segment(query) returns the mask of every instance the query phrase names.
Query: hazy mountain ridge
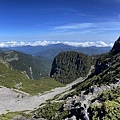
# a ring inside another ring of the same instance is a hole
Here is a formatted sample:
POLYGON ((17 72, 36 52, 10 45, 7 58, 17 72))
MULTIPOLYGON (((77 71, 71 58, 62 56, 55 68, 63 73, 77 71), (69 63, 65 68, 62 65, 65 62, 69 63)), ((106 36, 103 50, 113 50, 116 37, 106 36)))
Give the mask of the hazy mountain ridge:
POLYGON ((60 44, 55 44, 44 46, 29 46, 13 47, 8 47, 8 49, 10 49, 22 52, 28 54, 32 54, 30 55, 38 56, 38 55, 51 59, 55 59, 53 58, 61 52, 72 51, 74 51, 79 52, 90 55, 97 54, 105 53, 109 51, 110 51, 111 47, 97 47, 93 46, 87 47, 77 47, 63 44, 59 43, 60 44))

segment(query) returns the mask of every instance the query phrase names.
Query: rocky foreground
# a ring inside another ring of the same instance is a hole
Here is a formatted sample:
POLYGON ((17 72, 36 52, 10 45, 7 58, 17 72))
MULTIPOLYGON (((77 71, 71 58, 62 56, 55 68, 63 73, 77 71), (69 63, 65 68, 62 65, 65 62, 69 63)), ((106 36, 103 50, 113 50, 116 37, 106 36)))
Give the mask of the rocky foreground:
POLYGON ((0 114, 5 114, 9 112, 23 111, 28 110, 30 111, 38 108, 40 104, 47 102, 45 101, 51 99, 58 94, 62 93, 66 91, 69 91, 71 89, 72 85, 77 84, 77 83, 82 81, 85 79, 81 78, 80 78, 75 81, 69 84, 64 87, 62 87, 56 88, 43 94, 38 95, 34 96, 30 96, 30 95, 21 91, 7 88, 2 86, 0 88, 0 114))
MULTIPOLYGON (((68 117, 63 120, 90 120, 90 113, 91 113, 90 109, 90 105, 100 105, 101 103, 98 98, 98 95, 102 92, 106 90, 113 90, 118 87, 120 86, 120 79, 116 78, 114 83, 108 85, 104 85, 97 87, 99 86, 92 86, 85 91, 80 91, 82 92, 78 95, 74 95, 73 97, 68 97, 65 101, 65 103, 62 108, 64 112, 65 111, 68 110, 69 112, 69 113, 68 117)), ((44 118, 39 118, 35 117, 39 114, 40 111, 36 111, 32 117, 28 119, 20 115, 13 117, 12 120, 47 120, 44 118)), ((92 112, 94 112, 93 110, 92 112)), ((52 105, 52 102, 51 103, 52 105)))

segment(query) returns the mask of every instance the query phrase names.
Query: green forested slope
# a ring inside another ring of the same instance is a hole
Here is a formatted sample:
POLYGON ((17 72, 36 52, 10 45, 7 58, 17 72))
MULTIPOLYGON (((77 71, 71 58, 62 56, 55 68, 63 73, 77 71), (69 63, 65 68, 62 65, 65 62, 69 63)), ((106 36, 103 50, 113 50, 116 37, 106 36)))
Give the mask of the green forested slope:
POLYGON ((19 70, 23 72, 27 75, 28 75, 29 78, 34 79, 40 79, 38 78, 49 76, 51 65, 51 61, 47 59, 43 58, 39 56, 35 57, 34 56, 19 52, 15 51, 8 51, 4 52, 0 52, 0 59, 1 63, 5 63, 4 64, 9 66, 16 70, 19 70))
MULTIPOLYGON (((95 68, 95 72, 87 78, 84 82, 80 83, 77 85, 73 87, 73 88, 77 87, 76 88, 77 91, 82 90, 89 87, 93 85, 99 85, 97 86, 104 84, 109 84, 115 82, 115 78, 120 78, 120 73, 119 75, 120 71, 120 51, 119 51, 115 49, 120 47, 120 44, 117 44, 117 48, 115 43, 115 47, 113 46, 112 50, 108 53, 104 54, 100 56, 99 57, 96 63, 95 68)), ((118 41, 120 40, 119 38, 116 42, 117 43, 119 43, 118 41)))
POLYGON ((81 53, 70 51, 66 52, 63 52, 57 55, 54 59, 53 64, 52 62, 52 67, 51 71, 50 76, 54 78, 58 81, 62 83, 69 83, 73 81, 77 78, 86 76, 88 73, 88 72, 90 69, 92 62, 92 58, 87 55, 81 53))
POLYGON ((49 78, 42 78, 38 80, 33 80, 29 79, 23 74, 19 71, 11 70, 11 69, 6 67, 5 65, 1 64, 0 65, 0 86, 5 86, 5 87, 18 89, 28 93, 32 95, 39 93, 43 93, 42 92, 50 90, 56 87, 63 86, 62 84, 58 82, 53 79, 49 78))

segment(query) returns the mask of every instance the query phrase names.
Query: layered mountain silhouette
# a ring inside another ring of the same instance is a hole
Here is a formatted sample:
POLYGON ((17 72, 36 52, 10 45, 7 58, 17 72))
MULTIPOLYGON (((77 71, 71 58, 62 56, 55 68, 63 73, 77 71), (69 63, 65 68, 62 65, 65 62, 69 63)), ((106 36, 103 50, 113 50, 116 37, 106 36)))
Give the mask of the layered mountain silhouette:
POLYGON ((9 47, 10 50, 13 50, 21 52, 28 54, 30 54, 34 56, 41 56, 46 58, 51 59, 53 60, 55 56, 57 56, 60 52, 73 51, 79 52, 90 55, 99 54, 105 53, 109 51, 110 51, 111 47, 97 47, 93 46, 89 47, 76 47, 68 45, 62 44, 52 44, 54 45, 42 46, 29 46, 13 47, 9 47))

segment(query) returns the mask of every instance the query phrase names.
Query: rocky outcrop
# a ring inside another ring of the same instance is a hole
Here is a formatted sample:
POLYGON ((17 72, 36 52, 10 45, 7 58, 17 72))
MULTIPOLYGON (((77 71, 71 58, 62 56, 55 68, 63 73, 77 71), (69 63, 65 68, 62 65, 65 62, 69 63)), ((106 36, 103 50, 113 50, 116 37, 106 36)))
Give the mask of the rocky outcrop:
POLYGON ((99 105, 101 104, 97 97, 99 93, 100 93, 106 90, 112 90, 120 86, 120 80, 119 78, 115 78, 115 82, 111 84, 107 85, 98 86, 94 85, 96 86, 92 86, 85 91, 81 91, 81 94, 77 95, 79 96, 75 95, 73 97, 69 97, 66 99, 66 103, 63 105, 63 109, 66 110, 70 111, 69 112, 69 114, 68 118, 64 119, 67 120, 80 120, 78 119, 85 120, 89 120, 89 115, 90 117, 89 110, 90 105, 99 105), (71 118, 74 116, 74 119, 71 118))
POLYGON ((115 42, 115 43, 111 51, 109 51, 113 54, 118 54, 120 51, 120 36, 115 42))
POLYGON ((54 78, 58 81, 62 83, 65 83, 66 84, 71 82, 75 80, 80 77, 83 77, 87 75, 90 69, 92 60, 90 56, 80 53, 71 51, 67 51, 69 52, 63 52, 57 55, 54 59, 52 64, 52 68, 51 71, 50 76, 54 78))
POLYGON ((120 36, 115 42, 113 47, 112 47, 111 51, 105 54, 102 54, 97 60, 95 67, 95 75, 97 75, 101 73, 105 70, 109 68, 112 68, 115 63, 119 62, 120 58, 119 56, 120 52, 120 36))

